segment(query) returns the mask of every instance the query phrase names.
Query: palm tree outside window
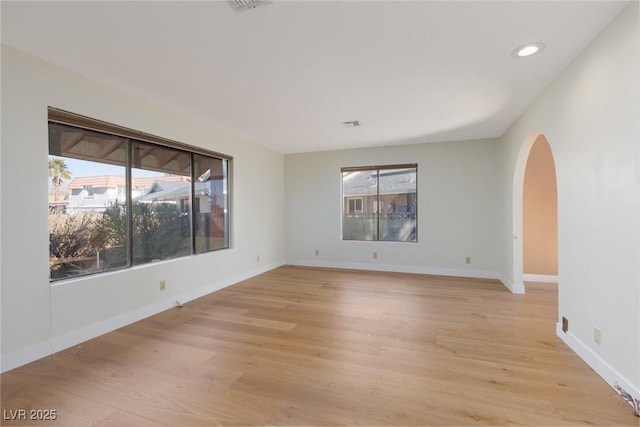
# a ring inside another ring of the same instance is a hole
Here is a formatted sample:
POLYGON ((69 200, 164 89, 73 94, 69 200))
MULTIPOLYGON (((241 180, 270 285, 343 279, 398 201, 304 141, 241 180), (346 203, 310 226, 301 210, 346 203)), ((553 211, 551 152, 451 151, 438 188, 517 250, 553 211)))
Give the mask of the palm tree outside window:
POLYGON ((54 191, 54 201, 60 201, 60 190, 62 183, 71 178, 71 174, 68 168, 64 159, 54 158, 49 158, 49 175, 51 178, 54 191))

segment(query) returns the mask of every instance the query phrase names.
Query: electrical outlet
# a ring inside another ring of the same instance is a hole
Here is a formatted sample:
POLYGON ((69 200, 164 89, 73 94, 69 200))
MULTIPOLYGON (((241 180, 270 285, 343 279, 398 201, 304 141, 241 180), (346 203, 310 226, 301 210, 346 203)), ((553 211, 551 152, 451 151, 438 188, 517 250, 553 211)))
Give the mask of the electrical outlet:
POLYGON ((601 330, 597 328, 594 328, 594 341, 597 345, 601 345, 601 330))
POLYGON ((471 257, 467 256, 465 259, 465 263, 467 264, 471 264, 471 257))
POLYGON ((569 322, 567 318, 566 317, 562 317, 562 330, 564 333, 568 332, 569 328, 569 322))
POLYGON ((165 280, 161 280, 160 283, 160 291, 164 291, 166 288, 166 282, 165 280))
POLYGON ((377 252, 373 252, 373 258, 376 259, 378 258, 378 254, 377 252))
POLYGON ((260 255, 258 254, 256 259, 258 263, 259 261, 260 263, 260 255))
POLYGON ((320 253, 319 249, 316 249, 315 251, 315 255, 318 256, 320 255, 320 253))

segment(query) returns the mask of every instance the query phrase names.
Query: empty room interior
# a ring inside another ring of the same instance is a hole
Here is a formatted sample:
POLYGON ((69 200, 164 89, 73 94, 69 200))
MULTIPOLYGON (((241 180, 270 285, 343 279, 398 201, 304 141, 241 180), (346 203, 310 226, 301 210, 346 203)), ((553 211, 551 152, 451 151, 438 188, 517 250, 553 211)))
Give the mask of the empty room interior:
POLYGON ((1 1, 0 287, 1 425, 144 426, 215 425, 640 425, 640 10, 638 1, 230 1, 107 2, 1 1))

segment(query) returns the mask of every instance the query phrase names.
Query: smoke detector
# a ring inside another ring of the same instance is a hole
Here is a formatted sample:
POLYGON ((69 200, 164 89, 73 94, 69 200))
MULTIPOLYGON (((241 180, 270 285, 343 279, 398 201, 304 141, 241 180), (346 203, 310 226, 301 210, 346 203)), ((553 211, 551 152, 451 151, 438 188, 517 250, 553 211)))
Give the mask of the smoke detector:
POLYGON ((253 9, 259 6, 270 4, 272 0, 231 0, 232 4, 236 10, 241 11, 253 9))

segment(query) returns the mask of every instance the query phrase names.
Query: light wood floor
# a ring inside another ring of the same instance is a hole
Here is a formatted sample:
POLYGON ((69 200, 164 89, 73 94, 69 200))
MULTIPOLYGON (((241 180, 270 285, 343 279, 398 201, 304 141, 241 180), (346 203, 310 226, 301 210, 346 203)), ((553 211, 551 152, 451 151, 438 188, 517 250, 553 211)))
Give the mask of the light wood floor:
POLYGON ((31 424, 84 426, 339 425, 640 425, 629 406, 555 336, 557 293, 552 284, 528 285, 526 295, 512 295, 496 281, 290 267, 282 267, 52 356, 1 375, 3 411, 21 409, 56 409, 57 421, 31 424))

